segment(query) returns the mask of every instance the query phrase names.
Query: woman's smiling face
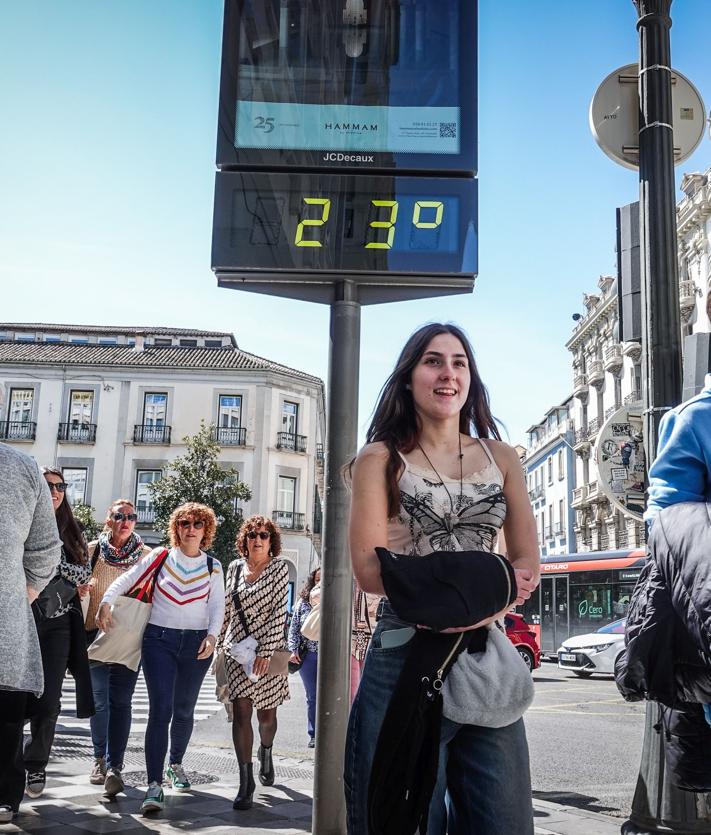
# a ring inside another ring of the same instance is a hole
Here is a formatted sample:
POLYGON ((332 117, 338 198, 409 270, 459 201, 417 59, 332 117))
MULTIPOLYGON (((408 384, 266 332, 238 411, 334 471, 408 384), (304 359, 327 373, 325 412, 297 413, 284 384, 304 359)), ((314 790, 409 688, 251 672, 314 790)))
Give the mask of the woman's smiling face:
POLYGON ((469 391, 471 379, 468 360, 463 346, 459 339, 450 333, 436 335, 429 343, 412 372, 410 385, 415 408, 421 414, 435 420, 448 419, 458 415, 466 402, 469 391))

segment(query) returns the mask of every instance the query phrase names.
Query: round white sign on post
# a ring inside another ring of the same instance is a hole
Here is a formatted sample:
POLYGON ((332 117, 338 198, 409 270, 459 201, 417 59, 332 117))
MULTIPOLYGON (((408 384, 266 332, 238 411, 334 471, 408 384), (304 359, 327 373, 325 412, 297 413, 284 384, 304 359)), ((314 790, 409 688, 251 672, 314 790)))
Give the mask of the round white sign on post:
POLYGON ((598 472, 598 484, 600 489, 615 507, 626 516, 642 522, 646 474, 646 460, 643 443, 642 404, 621 407, 607 420, 601 429, 596 444, 596 461, 598 472))
MULTIPOLYGON (((591 102, 589 113, 589 125, 596 141, 606 155, 626 168, 637 170, 639 162, 639 109, 638 64, 630 64, 616 70, 607 77, 598 88, 591 102)), ((690 156, 702 140, 706 126, 706 115, 703 101, 693 84, 679 72, 672 70, 672 103, 675 164, 679 164, 690 156)))

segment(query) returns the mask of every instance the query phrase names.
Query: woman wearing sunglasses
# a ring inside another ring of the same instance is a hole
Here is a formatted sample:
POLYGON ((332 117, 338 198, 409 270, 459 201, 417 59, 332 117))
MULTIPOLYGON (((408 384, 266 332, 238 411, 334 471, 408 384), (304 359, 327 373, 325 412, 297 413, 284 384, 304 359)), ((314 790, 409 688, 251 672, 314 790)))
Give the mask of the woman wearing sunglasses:
MULTIPOLYGON (((132 715, 132 700, 139 672, 117 663, 91 662, 91 674, 96 712, 90 722, 94 759, 89 779, 92 784, 103 785, 107 797, 113 797, 124 789, 121 773, 130 730, 132 715)), ((92 567, 92 576, 89 585, 89 605, 86 620, 87 639, 90 644, 98 632, 96 616, 103 595, 113 582, 152 551, 134 531, 137 517, 133 503, 127 499, 116 499, 108 509, 103 531, 98 539, 88 544, 92 567)))
MULTIPOLYGON (((164 807, 163 780, 166 755, 169 751, 167 778, 175 791, 188 791, 191 787, 182 764, 193 727, 195 707, 223 621, 225 602, 223 575, 219 561, 205 554, 213 541, 217 526, 215 513, 205 505, 189 502, 174 509, 169 521, 170 550, 155 576, 153 600, 149 621, 143 636, 142 665, 149 698, 149 715, 145 739, 148 787, 142 806, 143 814, 159 811, 164 807)), ((165 550, 161 545, 112 584, 104 594, 96 621, 103 630, 112 628, 111 605, 119 596, 128 592, 165 550)))
POLYGON ((45 685, 41 698, 33 696, 28 699, 27 714, 30 719, 30 735, 24 747, 24 762, 27 775, 26 794, 33 799, 38 797, 44 792, 46 777, 45 773, 53 742, 57 720, 60 712, 62 683, 69 666, 77 680, 77 702, 79 715, 88 717, 93 710, 86 644, 83 640, 81 627, 82 621, 77 595, 77 587, 86 593, 86 585, 91 572, 85 539, 66 498, 66 485, 61 470, 43 466, 43 474, 50 492, 60 538, 62 542, 61 557, 56 575, 32 606, 41 650, 45 685))
POLYGON ((268 675, 270 659, 275 650, 283 647, 289 574, 287 562, 278 558, 281 551, 281 533, 271 519, 256 515, 248 518, 241 527, 235 545, 240 556, 228 568, 226 583, 226 610, 223 628, 218 643, 224 650, 230 697, 233 705, 232 735, 239 766, 240 778, 239 791, 233 803, 233 809, 244 810, 251 808, 254 789, 252 711, 256 708, 259 730, 260 744, 258 752, 260 782, 264 785, 272 785, 275 777, 272 759, 272 747, 277 728, 277 707, 290 698, 286 675, 268 675), (242 665, 231 657, 230 648, 249 636, 256 640, 257 648, 252 670, 256 680, 248 678, 242 665))

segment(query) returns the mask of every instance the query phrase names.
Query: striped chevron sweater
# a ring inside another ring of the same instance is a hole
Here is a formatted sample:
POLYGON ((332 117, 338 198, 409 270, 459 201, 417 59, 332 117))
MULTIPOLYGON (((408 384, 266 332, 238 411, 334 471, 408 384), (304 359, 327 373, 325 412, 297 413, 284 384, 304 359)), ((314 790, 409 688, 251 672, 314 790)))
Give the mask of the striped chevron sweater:
MULTIPOLYGON (((153 605, 149 622, 155 625, 173 629, 207 630, 208 634, 219 635, 223 623, 225 603, 224 576, 219 561, 213 557, 212 575, 208 575, 207 556, 202 550, 198 557, 188 557, 178 548, 172 548, 159 574, 153 601, 153 605)), ((113 603, 121 595, 129 591, 160 554, 163 548, 156 548, 113 582, 104 595, 102 602, 113 603)))

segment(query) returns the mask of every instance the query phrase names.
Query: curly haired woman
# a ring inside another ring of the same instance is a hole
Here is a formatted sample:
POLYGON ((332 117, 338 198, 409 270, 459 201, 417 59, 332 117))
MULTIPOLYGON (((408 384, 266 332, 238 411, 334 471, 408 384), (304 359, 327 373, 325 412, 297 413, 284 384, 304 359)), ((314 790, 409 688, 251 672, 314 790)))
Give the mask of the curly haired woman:
POLYGON ((215 513, 205 505, 189 502, 174 509, 169 522, 170 551, 159 547, 114 582, 104 594, 97 619, 99 626, 105 630, 112 626, 110 607, 119 595, 126 593, 153 564, 157 567, 151 615, 143 637, 142 664, 149 697, 149 716, 145 740, 148 787, 142 806, 143 813, 159 811, 164 805, 162 785, 164 765, 170 736, 170 753, 167 777, 175 791, 188 791, 191 787, 181 764, 193 729, 195 706, 224 617, 224 582, 220 563, 204 552, 212 543, 217 527, 215 513))
POLYGON ((240 780, 239 790, 232 807, 241 811, 251 808, 254 789, 252 758, 253 750, 252 709, 257 709, 260 743, 258 755, 260 768, 259 777, 263 785, 273 785, 275 775, 272 760, 272 746, 277 728, 277 707, 290 698, 287 676, 268 674, 269 663, 273 652, 283 646, 289 571, 287 563, 278 557, 281 551, 281 537, 278 527, 269 519, 262 516, 251 516, 243 523, 235 544, 239 557, 228 567, 226 585, 226 614, 218 645, 224 648, 230 696, 233 706, 233 741, 239 764, 240 780), (245 621, 251 636, 258 642, 252 671, 258 677, 255 682, 248 678, 241 664, 234 660, 229 653, 229 648, 246 638, 245 621), (244 623, 239 613, 240 607, 244 616, 244 623))

